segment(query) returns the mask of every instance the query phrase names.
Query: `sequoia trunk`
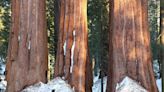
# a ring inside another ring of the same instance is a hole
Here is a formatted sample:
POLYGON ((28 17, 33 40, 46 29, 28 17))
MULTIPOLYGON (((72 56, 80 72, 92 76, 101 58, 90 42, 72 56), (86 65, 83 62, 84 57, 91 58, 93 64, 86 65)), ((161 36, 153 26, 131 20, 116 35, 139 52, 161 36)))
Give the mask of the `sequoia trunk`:
POLYGON ((42 82, 46 82, 47 80, 48 55, 47 40, 46 24, 45 9, 45 0, 12 0, 12 26, 10 34, 7 61, 7 92, 19 92, 24 88, 35 83, 42 81, 42 82))
POLYGON ((116 84, 122 81, 122 79, 126 77, 127 76, 140 83, 140 85, 144 87, 149 92, 158 92, 153 72, 151 61, 152 61, 151 57, 150 40, 148 29, 148 25, 147 6, 147 0, 110 0, 111 9, 110 20, 111 18, 110 23, 111 28, 110 33, 110 57, 108 79, 107 92, 115 92, 116 88, 116 84))
POLYGON ((86 92, 85 84, 86 82, 86 78, 85 74, 88 74, 90 68, 89 62, 87 62, 88 50, 87 39, 88 41, 87 24, 87 0, 60 0, 60 23, 58 40, 57 59, 55 65, 55 77, 59 76, 65 79, 66 80, 68 80, 71 85, 75 90, 75 92, 86 92))

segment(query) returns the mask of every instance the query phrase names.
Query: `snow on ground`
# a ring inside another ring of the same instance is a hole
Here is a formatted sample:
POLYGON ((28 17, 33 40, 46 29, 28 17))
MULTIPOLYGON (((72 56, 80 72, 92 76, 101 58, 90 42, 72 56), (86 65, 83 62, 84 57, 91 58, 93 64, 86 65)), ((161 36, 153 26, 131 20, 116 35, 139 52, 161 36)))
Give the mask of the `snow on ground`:
POLYGON ((154 60, 153 63, 153 67, 154 73, 156 78, 160 78, 160 69, 159 65, 158 60, 154 60))
POLYGON ((4 63, 0 63, 0 92, 5 92, 7 84, 7 82, 5 80, 5 74, 4 76, 5 72, 5 67, 6 67, 4 63))
POLYGON ((5 76, 0 76, 1 79, 0 84, 0 92, 5 92, 7 84, 7 82, 5 80, 5 76))
MULTIPOLYGON (((27 88, 22 91, 23 92, 75 92, 71 89, 70 85, 66 84, 68 83, 63 80, 61 80, 63 79, 58 77, 54 79, 46 84, 42 83, 41 82, 27 88)), ((0 92, 5 92, 7 83, 5 80, 5 74, 4 76, 5 68, 5 64, 0 63, 0 92)), ((99 79, 99 76, 94 76, 94 81, 93 79, 94 84, 92 88, 93 92, 101 92, 101 79, 99 79)), ((159 75, 159 69, 157 61, 154 61, 154 71, 156 75, 156 79, 157 78, 161 77, 159 75)), ((162 85, 161 87, 162 83, 161 85, 161 79, 157 79, 156 81, 159 91, 159 92, 163 92, 161 91, 162 89, 161 90, 162 85)), ((104 92, 106 91, 107 79, 107 77, 105 77, 103 78, 104 82, 103 81, 104 87, 103 85, 104 92)), ((127 83, 124 81, 125 84, 129 84, 127 83)), ((118 84, 121 85, 121 83, 118 84)), ((118 92, 120 92, 119 90, 118 92)))
MULTIPOLYGON (((94 84, 92 88, 93 92, 101 92, 101 79, 97 79, 97 78, 96 76, 97 82, 95 79, 94 84)), ((104 77, 103 80, 103 86, 104 84, 103 88, 103 92, 106 92, 107 78, 108 77, 104 77)))
POLYGON ((127 77, 124 78, 121 82, 117 84, 116 88, 116 92, 149 92, 147 90, 142 87, 139 83, 133 80, 127 76, 127 77))
POLYGON ((59 77, 58 77, 54 79, 46 84, 45 84, 41 82, 27 88, 22 91, 23 92, 75 92, 71 89, 70 85, 69 85, 63 80, 59 77))
MULTIPOLYGON (((100 77, 96 76, 94 77, 94 85, 93 85, 92 90, 93 90, 93 92, 101 92, 101 79, 98 79, 100 77)), ((135 84, 136 85, 136 83, 130 83, 134 81, 130 79, 130 81, 128 81, 129 79, 128 78, 126 78, 120 83, 120 84, 119 83, 117 87, 119 86, 123 86, 123 84, 126 84, 126 85, 124 85, 125 86, 128 84, 129 85, 130 84, 131 86, 129 86, 130 87, 135 84), (123 83, 121 84, 121 83, 123 83), (131 84, 133 84, 131 85, 131 84)), ((159 92, 162 92, 162 90, 161 87, 163 87, 161 85, 163 85, 161 84, 161 79, 158 79, 156 81, 159 90, 159 92)), ((107 77, 104 77, 104 92, 106 91, 106 85, 107 85, 107 77)), ((133 92, 139 92, 139 91, 133 91, 133 92)), ((142 92, 146 92, 146 91, 142 91, 142 92)), ((120 91, 117 91, 117 92, 120 92, 120 91)), ((128 92, 130 92, 129 90, 128 92)), ((118 89, 120 89, 118 88, 118 89)), ((138 83, 137 83, 138 84, 138 83)), ((142 88, 143 88, 143 87, 142 88)), ((127 91, 126 91, 127 92, 127 91)))
POLYGON ((0 75, 4 75, 5 71, 5 67, 6 67, 4 63, 0 63, 0 75))
POLYGON ((161 79, 157 79, 156 81, 159 92, 162 92, 162 88, 161 79))

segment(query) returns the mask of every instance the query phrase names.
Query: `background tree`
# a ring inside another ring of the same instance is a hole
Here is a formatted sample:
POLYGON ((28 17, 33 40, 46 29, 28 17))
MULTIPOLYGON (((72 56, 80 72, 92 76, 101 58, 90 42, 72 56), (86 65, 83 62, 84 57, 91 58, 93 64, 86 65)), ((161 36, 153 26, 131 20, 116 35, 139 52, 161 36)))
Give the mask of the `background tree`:
POLYGON ((162 89, 164 92, 164 1, 162 0, 161 0, 160 5, 161 5, 160 8, 160 18, 161 16, 160 21, 160 26, 161 24, 160 29, 160 36, 161 50, 160 58, 161 60, 162 66, 161 70, 162 68, 162 89))
POLYGON ((110 0, 111 4, 111 14, 110 16, 111 20, 110 26, 112 26, 110 34, 110 41, 111 39, 110 46, 110 60, 110 65, 108 79, 107 92, 115 92, 116 86, 116 84, 120 82, 121 80, 127 76, 139 82, 144 88, 150 92, 158 92, 154 76, 151 59, 150 39, 150 35, 148 31, 148 25, 147 4, 147 0, 126 0, 122 1, 118 0, 110 0))
POLYGON ((57 24, 56 20, 56 16, 53 15, 59 14, 55 11, 58 11, 55 9, 59 7, 56 5, 58 0, 46 0, 46 7, 47 5, 46 9, 47 27, 48 37, 48 41, 49 55, 48 53, 49 60, 48 58, 49 64, 48 63, 49 68, 48 77, 50 78, 48 78, 49 80, 54 78, 54 65, 56 58, 57 45, 57 41, 56 37, 57 39, 57 34, 56 34, 57 32, 56 27, 57 29, 56 22, 57 24))
POLYGON ((7 92, 18 92, 20 91, 27 86, 31 85, 40 81, 45 82, 47 81, 47 66, 48 66, 47 62, 48 58, 47 41, 46 22, 45 1, 46 0, 22 0, 18 1, 16 0, 12 0, 12 26, 10 34, 10 37, 7 60, 7 92))
POLYGON ((160 78, 161 66, 160 57, 159 59, 160 53, 160 48, 159 50, 160 46, 160 38, 159 40, 160 32, 160 0, 148 0, 148 14, 149 28, 150 34, 151 40, 150 38, 151 42, 152 56, 154 69, 155 75, 156 78, 160 78))
POLYGON ((101 70, 106 73, 107 73, 108 57, 108 36, 109 20, 108 22, 109 15, 109 11, 108 7, 109 3, 108 0, 88 0, 88 28, 89 36, 88 34, 89 39, 90 57, 91 60, 94 65, 94 75, 97 76, 100 74, 100 70, 101 70), (97 12, 98 11, 100 12, 97 12))
POLYGON ((11 11, 10 7, 11 9, 10 5, 10 1, 8 0, 1 0, 0 3, 0 53, 1 51, 0 56, 0 62, 5 62, 6 60, 5 59, 7 54, 8 40, 9 32, 11 21, 10 16, 11 18, 11 14, 10 9, 11 11))

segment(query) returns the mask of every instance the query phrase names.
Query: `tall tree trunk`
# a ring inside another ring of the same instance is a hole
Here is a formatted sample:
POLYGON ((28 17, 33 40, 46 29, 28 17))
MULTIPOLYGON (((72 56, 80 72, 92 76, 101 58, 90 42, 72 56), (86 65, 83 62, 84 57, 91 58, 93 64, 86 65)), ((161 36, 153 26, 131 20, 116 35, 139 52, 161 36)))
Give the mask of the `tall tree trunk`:
POLYGON ((10 34, 10 37, 7 60, 7 92, 19 92, 25 87, 38 82, 40 81, 45 82, 47 81, 48 54, 47 43, 46 21, 45 12, 45 0, 12 0, 12 26, 10 34))
MULTIPOLYGON (((55 56, 57 53, 57 48, 56 50, 57 46, 58 36, 59 31, 59 27, 60 15, 60 0, 55 0, 54 3, 54 15, 55 13, 54 18, 54 31, 55 29, 54 34, 55 38, 54 39, 55 43, 54 44, 55 48, 54 52, 55 50, 55 56)), ((55 58, 56 60, 56 55, 55 58)))
POLYGON ((160 36, 161 40, 160 41, 161 45, 160 56, 160 60, 162 64, 162 69, 161 67, 162 71, 162 91, 164 91, 164 1, 162 0, 160 2, 160 32, 161 38, 160 36))
POLYGON ((88 36, 87 29, 87 0, 60 0, 60 23, 59 32, 58 41, 57 58, 55 66, 55 77, 59 76, 65 78, 63 79, 68 80, 71 85, 75 90, 77 92, 86 92, 85 84, 86 82, 86 78, 85 74, 88 74, 89 71, 86 70, 91 69, 90 66, 91 65, 85 65, 90 63, 88 62, 87 62, 88 48, 87 40, 88 36))
POLYGON ((151 56, 150 43, 150 39, 148 30, 148 26, 147 5, 147 0, 110 0, 111 7, 111 24, 110 26, 112 27, 110 31, 111 31, 110 38, 111 39, 110 46, 110 61, 109 63, 110 67, 108 75, 108 79, 107 92, 115 92, 116 88, 116 84, 120 82, 124 78, 127 76, 135 80, 141 84, 148 92, 158 92, 153 72, 151 61, 152 61, 151 56))

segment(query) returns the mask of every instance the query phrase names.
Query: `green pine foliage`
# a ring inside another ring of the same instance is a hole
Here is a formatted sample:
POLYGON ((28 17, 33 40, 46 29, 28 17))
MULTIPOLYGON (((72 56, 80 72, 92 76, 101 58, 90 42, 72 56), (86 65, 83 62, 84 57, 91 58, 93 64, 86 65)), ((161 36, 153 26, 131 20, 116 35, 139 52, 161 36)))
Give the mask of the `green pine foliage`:
POLYGON ((11 23, 11 9, 9 0, 0 0, 0 62, 5 62, 6 57, 7 53, 9 36, 9 32, 11 23))

